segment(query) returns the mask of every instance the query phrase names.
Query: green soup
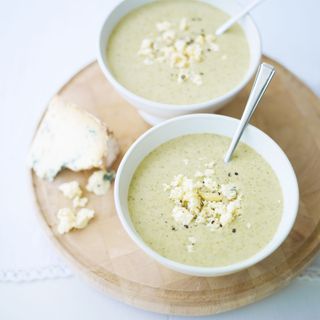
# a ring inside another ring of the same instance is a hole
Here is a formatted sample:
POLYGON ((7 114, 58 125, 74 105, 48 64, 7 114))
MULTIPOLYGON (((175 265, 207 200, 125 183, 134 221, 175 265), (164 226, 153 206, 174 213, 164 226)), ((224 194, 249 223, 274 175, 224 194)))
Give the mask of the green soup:
POLYGON ((224 34, 214 40, 215 30, 229 18, 227 14, 215 7, 199 1, 185 0, 164 0, 141 6, 124 17, 113 30, 107 46, 106 55, 111 71, 116 79, 125 87, 134 93, 149 100, 171 104, 189 104, 203 102, 223 95, 238 85, 244 77, 249 67, 250 54, 247 40, 242 28, 237 24, 224 34), (141 46, 145 46, 141 55, 141 46))
POLYGON ((174 139, 161 145, 149 154, 141 163, 134 174, 129 188, 128 201, 130 215, 135 228, 147 245, 163 256, 178 262, 200 266, 224 266, 244 260, 252 256, 268 244, 274 235, 279 224, 283 207, 282 192, 278 179, 269 164, 256 152, 246 144, 240 143, 237 148, 231 162, 226 164, 222 161, 230 142, 230 138, 211 134, 193 134, 174 139), (172 214, 175 204, 163 186, 170 184, 178 174, 190 178, 196 176, 199 171, 206 172, 210 163, 213 170, 209 169, 212 180, 221 185, 236 185, 241 195, 241 209, 231 222, 212 230, 210 224, 197 224, 193 219, 187 226, 176 221, 172 214))

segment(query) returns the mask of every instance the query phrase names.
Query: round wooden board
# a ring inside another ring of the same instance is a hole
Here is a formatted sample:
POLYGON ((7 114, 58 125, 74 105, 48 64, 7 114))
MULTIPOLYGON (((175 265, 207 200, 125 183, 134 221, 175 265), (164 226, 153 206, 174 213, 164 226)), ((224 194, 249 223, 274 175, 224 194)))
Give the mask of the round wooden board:
MULTIPOLYGON (((86 229, 59 236, 56 228, 57 222, 56 213, 59 208, 71 205, 58 191, 57 186, 63 182, 75 179, 84 187, 90 172, 74 173, 66 170, 59 174, 52 184, 38 179, 32 172, 32 183, 39 217, 48 234, 58 249, 67 259, 76 270, 105 292, 129 304, 155 312, 184 315, 207 315, 237 308, 262 299, 288 284, 311 260, 319 249, 320 239, 320 184, 319 180, 320 164, 320 107, 318 99, 301 81, 276 62, 264 57, 265 61, 275 65, 277 73, 252 120, 253 124, 267 133, 284 149, 292 163, 299 181, 301 200, 298 216, 294 228, 285 242, 275 253, 260 263, 242 272, 217 278, 204 278, 187 276, 170 270, 163 267, 144 254, 128 237, 120 224, 115 212, 112 189, 104 198, 89 194, 89 207, 94 208, 98 214, 86 229)), ((113 130, 121 145, 121 155, 115 165, 115 169, 124 153, 137 137, 149 128, 134 109, 115 92, 105 79, 95 61, 75 75, 57 94, 65 99, 76 103, 101 119, 113 130)), ((240 118, 251 86, 251 83, 235 100, 221 110, 220 113, 240 118)))

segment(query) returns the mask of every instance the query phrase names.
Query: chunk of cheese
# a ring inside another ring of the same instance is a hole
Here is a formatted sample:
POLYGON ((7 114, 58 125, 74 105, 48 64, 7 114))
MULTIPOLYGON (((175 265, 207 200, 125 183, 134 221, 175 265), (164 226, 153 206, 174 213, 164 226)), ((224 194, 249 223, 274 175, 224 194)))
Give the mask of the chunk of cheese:
POLYGON ((75 227, 75 228, 80 229, 82 229, 86 227, 91 219, 93 218, 95 214, 94 210, 85 208, 83 208, 79 210, 76 216, 75 227))
POLYGON ((76 197, 81 197, 82 193, 82 191, 78 182, 76 181, 70 181, 72 182, 67 182, 60 185, 58 188, 63 194, 66 197, 70 199, 72 199, 76 197))
POLYGON ((74 105, 65 103, 61 98, 56 97, 51 102, 32 144, 28 160, 29 164, 40 178, 52 181, 62 168, 67 168, 73 171, 77 171, 95 168, 99 168, 103 169, 110 166, 118 155, 119 149, 117 142, 108 131, 106 125, 92 115, 74 105))
POLYGON ((106 194, 110 188, 112 180, 114 179, 114 174, 113 172, 109 172, 105 170, 98 170, 100 171, 96 171, 89 177, 88 182, 86 188, 88 191, 100 196, 106 194))
POLYGON ((59 210, 57 214, 58 222, 58 226, 57 228, 59 233, 62 234, 69 232, 72 228, 74 228, 76 222, 76 218, 75 214, 73 210, 68 208, 63 208, 59 210))

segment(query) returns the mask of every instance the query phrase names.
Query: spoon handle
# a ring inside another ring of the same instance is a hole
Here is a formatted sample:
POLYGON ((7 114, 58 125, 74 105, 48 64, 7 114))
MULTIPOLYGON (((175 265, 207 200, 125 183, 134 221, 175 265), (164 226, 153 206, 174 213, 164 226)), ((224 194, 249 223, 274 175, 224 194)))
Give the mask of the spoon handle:
POLYGON ((225 164, 229 162, 236 147, 240 139, 242 134, 250 120, 250 119, 256 108, 259 102, 270 82, 275 72, 274 66, 264 63, 262 63, 259 68, 256 76, 255 81, 247 102, 245 109, 231 143, 229 148, 225 156, 224 160, 225 164))
POLYGON ((245 15, 264 0, 255 0, 246 7, 236 15, 232 17, 225 23, 216 30, 216 36, 220 36, 222 34, 227 30, 235 23, 241 18, 245 15))

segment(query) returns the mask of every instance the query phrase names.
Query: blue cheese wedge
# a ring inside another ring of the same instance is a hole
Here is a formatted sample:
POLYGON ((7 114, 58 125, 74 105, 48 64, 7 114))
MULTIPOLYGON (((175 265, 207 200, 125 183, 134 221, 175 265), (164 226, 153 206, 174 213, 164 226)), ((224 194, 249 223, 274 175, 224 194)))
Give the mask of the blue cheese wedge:
POLYGON ((114 137, 108 130, 105 124, 92 115, 72 104, 65 103, 61 98, 56 97, 51 102, 38 130, 31 147, 28 160, 29 164, 40 178, 47 180, 52 181, 55 177, 62 169, 67 168, 73 171, 78 171, 96 168, 104 169, 110 166, 116 158, 119 152, 118 144, 114 137))

